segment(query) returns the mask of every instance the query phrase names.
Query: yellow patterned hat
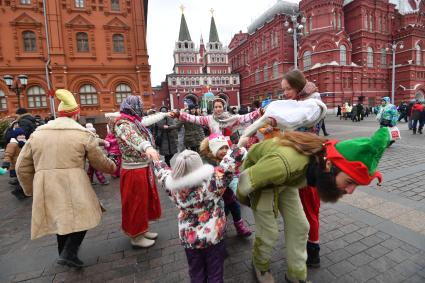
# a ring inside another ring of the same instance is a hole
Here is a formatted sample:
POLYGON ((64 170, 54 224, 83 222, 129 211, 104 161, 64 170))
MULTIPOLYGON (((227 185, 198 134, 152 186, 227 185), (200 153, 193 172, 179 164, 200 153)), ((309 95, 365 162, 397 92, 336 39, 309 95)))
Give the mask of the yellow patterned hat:
POLYGON ((80 112, 80 108, 71 92, 65 89, 57 89, 55 93, 56 97, 61 101, 58 107, 58 112, 59 116, 63 116, 70 117, 80 112))

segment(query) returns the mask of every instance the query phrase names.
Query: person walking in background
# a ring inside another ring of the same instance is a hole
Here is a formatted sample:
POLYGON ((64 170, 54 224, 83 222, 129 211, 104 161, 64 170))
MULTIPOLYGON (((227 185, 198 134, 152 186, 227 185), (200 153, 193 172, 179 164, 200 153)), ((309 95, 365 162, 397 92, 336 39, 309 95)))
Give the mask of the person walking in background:
POLYGON ((420 134, 422 134, 422 132, 424 124, 423 118, 424 112, 424 106, 420 100, 416 100, 416 102, 413 106, 411 111, 412 111, 411 117, 413 122, 412 127, 413 132, 414 136, 417 132, 420 134), (419 127, 418 129, 418 125, 419 123, 419 127))
MULTIPOLYGON (((92 184, 92 185, 96 185, 96 183, 94 180, 94 176, 95 174, 99 182, 102 186, 109 185, 109 182, 101 171, 97 170, 89 163, 87 173, 92 184)), ((100 139, 98 135, 96 134, 96 130, 93 125, 92 123, 86 123, 86 128, 96 136, 98 143, 99 146, 109 147, 109 142, 105 142, 104 140, 100 139)))
MULTIPOLYGON (((21 150, 25 144, 26 141, 24 129, 20 128, 13 128, 11 138, 7 145, 4 154, 4 160, 2 166, 2 168, 9 170, 10 177, 14 179, 16 178, 16 174, 15 166, 19 155, 21 150)), ((24 192, 18 180, 16 179, 16 182, 10 182, 14 189, 10 192, 19 200, 23 199, 27 197, 24 192)))
MULTIPOLYGON (((199 147, 202 141, 205 137, 203 128, 200 125, 188 122, 183 122, 184 132, 184 145, 186 149, 189 149, 194 151, 199 152, 199 147)), ((189 113, 192 115, 198 116, 198 111, 199 109, 197 105, 191 104, 188 109, 189 109, 189 113)))
POLYGON ((407 124, 408 120, 408 108, 407 104, 403 101, 402 101, 399 106, 398 108, 399 114, 398 122, 400 122, 403 118, 407 124))
MULTIPOLYGON (((166 162, 170 167, 170 161, 174 154, 178 153, 178 130, 183 125, 177 124, 174 119, 169 117, 165 117, 164 119, 159 122, 155 125, 155 131, 154 135, 155 135, 156 144, 159 149, 159 153, 164 156, 166 162)), ((165 106, 163 106, 158 110, 162 113, 167 113, 169 109, 165 106)))
POLYGON ((342 113, 342 109, 340 105, 338 105, 337 108, 337 113, 336 117, 338 117, 339 116, 341 120, 342 113))
POLYGON ((78 251, 87 231, 95 227, 101 222, 102 208, 84 169, 86 158, 95 169, 108 173, 113 173, 116 169, 114 162, 106 157, 98 145, 98 141, 94 134, 78 123, 80 109, 72 93, 64 89, 58 89, 55 96, 61 101, 58 107, 58 118, 45 125, 38 127, 27 141, 18 158, 16 166, 17 174, 26 195, 33 196, 31 231, 31 239, 36 239, 48 234, 56 234, 59 254, 58 264, 76 267, 81 267, 85 264, 78 257, 78 251))
POLYGON ((408 126, 409 130, 412 130, 413 126, 412 114, 412 110, 413 106, 414 105, 416 101, 415 100, 411 100, 411 102, 410 100, 407 106, 407 112, 408 122, 408 126))

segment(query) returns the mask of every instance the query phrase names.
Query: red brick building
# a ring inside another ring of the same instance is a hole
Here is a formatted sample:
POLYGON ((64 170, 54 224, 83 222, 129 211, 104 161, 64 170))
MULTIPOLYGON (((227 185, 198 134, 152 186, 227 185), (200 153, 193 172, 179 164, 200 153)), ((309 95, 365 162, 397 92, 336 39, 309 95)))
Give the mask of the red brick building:
MULTIPOLYGON (((150 107, 152 95, 146 40, 147 0, 136 0, 132 1, 118 0, 93 1, 81 0, 48 0, 44 1, 32 0, 1 0, 0 5, 0 76, 26 74, 28 78, 28 84, 21 98, 21 104, 33 114, 44 116, 50 115, 49 100, 46 96, 50 84, 52 89, 65 88, 73 92, 81 108, 81 115, 93 122, 97 123, 103 112, 117 111, 123 98, 132 93, 142 96, 145 103, 150 107)), ((17 97, 0 79, 0 116, 14 115, 18 104, 17 97)))
POLYGON ((298 47, 298 67, 305 72, 308 79, 316 83, 328 106, 333 107, 346 101, 353 103, 361 101, 369 105, 375 105, 382 96, 391 96, 392 60, 392 49, 391 44, 399 42, 395 52, 395 102, 415 98, 423 98, 425 93, 425 2, 420 0, 335 0, 331 1, 319 0, 303 0, 298 4, 279 1, 249 26, 247 33, 236 34, 229 45, 230 49, 229 58, 233 72, 240 74, 242 104, 249 104, 254 100, 261 100, 270 95, 275 99, 282 96, 280 83, 283 73, 293 68, 294 62, 292 35, 287 32, 284 22, 291 22, 290 15, 297 15, 299 23, 304 16, 305 21, 298 47))
POLYGON ((231 74, 228 58, 228 48, 223 46, 219 38, 214 18, 212 15, 211 20, 208 43, 204 44, 202 35, 198 49, 191 38, 184 14, 182 13, 178 39, 175 44, 173 55, 174 60, 173 73, 167 75, 165 81, 158 87, 153 87, 154 97, 154 103, 156 107, 163 105, 173 108, 182 108, 185 100, 190 99, 193 103, 201 105, 203 94, 209 90, 215 95, 219 96, 226 100, 229 106, 240 106, 239 91, 239 74, 231 74))

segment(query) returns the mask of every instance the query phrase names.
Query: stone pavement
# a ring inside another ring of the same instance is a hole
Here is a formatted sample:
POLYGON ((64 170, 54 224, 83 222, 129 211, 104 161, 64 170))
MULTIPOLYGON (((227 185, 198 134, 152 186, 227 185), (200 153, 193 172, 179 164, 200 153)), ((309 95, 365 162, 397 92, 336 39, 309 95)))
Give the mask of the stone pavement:
MULTIPOLYGON (((425 282, 425 136, 420 135, 412 136, 405 124, 400 124, 403 139, 388 149, 380 164, 384 177, 384 185, 358 188, 355 193, 336 204, 323 204, 321 210, 321 268, 309 270, 309 278, 314 282, 425 282)), ((88 266, 80 271, 55 264, 57 257, 56 239, 53 235, 30 241, 31 198, 19 202, 11 195, 6 176, 2 176, 0 182, 0 282, 188 282, 188 272, 184 249, 179 245, 176 217, 178 212, 161 190, 163 214, 160 220, 152 224, 152 230, 160 233, 156 245, 149 249, 132 249, 128 239, 120 230, 120 204, 118 180, 112 180, 111 185, 104 187, 96 185, 95 189, 107 210, 100 226, 88 232, 80 251, 80 256, 88 266)), ((225 262, 225 282, 255 282, 251 264, 251 253, 252 239, 238 239, 230 219, 226 236, 226 243, 229 255, 225 262)), ((373 118, 357 123, 337 120, 333 117, 327 117, 327 126, 332 138, 348 138, 370 134, 378 127, 373 118)), ((277 282, 284 282, 283 277, 286 270, 285 249, 282 232, 272 260, 272 269, 277 282)), ((252 214, 249 209, 243 207, 243 216, 255 231, 252 214)))

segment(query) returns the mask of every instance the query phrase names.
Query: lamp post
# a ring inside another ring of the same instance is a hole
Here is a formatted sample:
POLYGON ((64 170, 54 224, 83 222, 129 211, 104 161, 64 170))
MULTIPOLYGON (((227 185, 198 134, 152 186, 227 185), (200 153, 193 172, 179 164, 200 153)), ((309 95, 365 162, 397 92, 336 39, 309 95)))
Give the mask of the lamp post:
POLYGON ((303 25, 306 21, 306 18, 303 16, 301 19, 301 23, 298 22, 298 20, 299 14, 295 14, 291 16, 292 27, 288 27, 291 25, 290 24, 287 20, 284 22, 284 27, 287 28, 287 32, 292 35, 293 39, 294 53, 294 68, 298 70, 298 64, 297 60, 298 56, 298 36, 301 36, 302 34, 301 32, 304 27, 303 25))
POLYGON ((21 108, 20 97, 21 91, 22 91, 26 88, 28 81, 28 76, 26 75, 20 74, 16 80, 13 76, 9 75, 4 75, 3 79, 5 83, 11 91, 15 92, 17 96, 18 100, 18 108, 21 108))
POLYGON ((180 93, 176 90, 177 102, 177 107, 180 108, 180 104, 179 106, 180 102, 179 104, 180 93))
MULTIPOLYGON (((390 45, 392 52, 392 82, 391 101, 393 105, 395 103, 394 99, 395 91, 395 58, 397 46, 400 45, 399 48, 402 49, 404 48, 403 42, 401 41, 397 42, 393 41, 393 43, 387 43, 390 45)), ((387 49, 388 51, 388 48, 387 49)))

